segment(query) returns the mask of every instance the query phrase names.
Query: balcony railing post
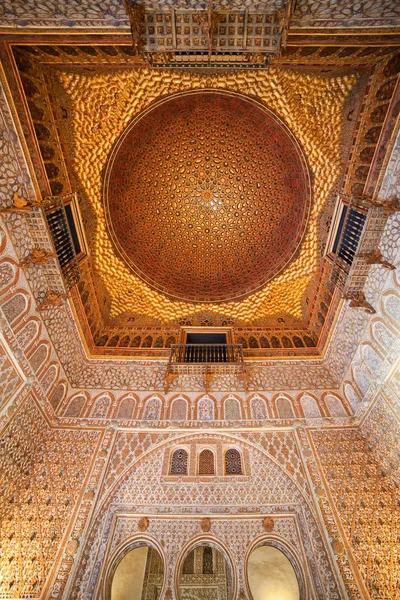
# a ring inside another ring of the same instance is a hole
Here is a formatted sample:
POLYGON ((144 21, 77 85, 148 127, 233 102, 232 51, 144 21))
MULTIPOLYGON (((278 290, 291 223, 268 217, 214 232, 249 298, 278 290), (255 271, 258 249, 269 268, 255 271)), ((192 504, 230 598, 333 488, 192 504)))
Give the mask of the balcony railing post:
POLYGON ((170 363, 178 363, 182 364, 193 363, 243 363, 243 354, 242 345, 238 344, 209 344, 205 345, 199 344, 176 344, 171 346, 170 363))

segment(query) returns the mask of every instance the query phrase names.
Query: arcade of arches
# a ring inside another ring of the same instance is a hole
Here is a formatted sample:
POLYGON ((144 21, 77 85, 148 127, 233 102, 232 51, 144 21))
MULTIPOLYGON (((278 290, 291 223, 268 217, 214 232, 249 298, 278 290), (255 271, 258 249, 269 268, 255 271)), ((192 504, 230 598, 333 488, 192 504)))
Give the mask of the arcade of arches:
POLYGON ((0 600, 399 600, 400 575, 400 7, 394 0, 210 0, 105 0, 101 2, 58 0, 0 0, 0 600), (205 333, 227 342, 194 348, 187 341, 205 333))

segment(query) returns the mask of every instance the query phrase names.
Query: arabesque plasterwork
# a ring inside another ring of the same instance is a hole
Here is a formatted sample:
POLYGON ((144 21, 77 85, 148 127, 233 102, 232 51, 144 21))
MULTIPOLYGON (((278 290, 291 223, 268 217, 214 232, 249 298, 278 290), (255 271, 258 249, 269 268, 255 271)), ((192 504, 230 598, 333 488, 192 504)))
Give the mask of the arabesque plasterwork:
MULTIPOLYGON (((389 271, 378 265, 371 267, 363 292, 376 313, 372 315, 341 301, 325 355, 318 359, 248 362, 247 390, 230 380, 217 377, 206 394, 200 380, 175 381, 165 394, 165 361, 91 358, 83 343, 74 308, 68 299, 41 312, 37 310, 50 288, 62 295, 65 291, 57 261, 20 266, 37 245, 51 254, 52 246, 41 209, 0 215, 0 361, 2 365, 0 399, 0 503, 1 507, 0 596, 5 600, 17 597, 41 600, 45 598, 74 599, 104 598, 101 581, 117 552, 123 553, 133 541, 150 539, 162 548, 168 576, 162 599, 173 600, 176 596, 173 578, 182 548, 200 538, 212 540, 228 551, 236 566, 236 598, 250 598, 245 579, 244 553, 261 538, 293 554, 300 578, 306 580, 307 599, 389 600, 396 597, 400 576, 397 564, 399 531, 399 434, 400 402, 399 337, 400 333, 399 215, 389 217, 379 248, 396 269, 389 271), (179 446, 189 450, 189 475, 172 478, 168 468, 171 452, 179 446), (217 462, 216 475, 200 479, 196 474, 197 453, 204 447, 214 450, 217 462), (242 453, 244 473, 231 479, 223 474, 224 449, 233 447, 242 453), (265 516, 274 521, 274 533, 268 534, 263 525, 265 516), (211 520, 208 534, 201 527, 204 516, 211 520), (140 529, 139 521, 145 516, 148 521, 145 533, 140 529)), ((34 202, 33 172, 25 159, 26 147, 9 96, 1 95, 1 207, 10 206, 15 193, 34 202)), ((399 146, 394 146, 380 189, 384 201, 399 191, 399 146)), ((36 4, 38 17, 45 19, 50 3, 36 4)), ((90 77, 68 74, 72 83, 88 83, 90 77)), ((364 2, 365 13, 376 17, 373 6, 364 2)), ((322 15, 326 3, 315 2, 322 15)), ((153 93, 149 88, 144 95, 148 101, 153 93)), ((11 10, 22 11, 17 2, 11 10)), ((171 86, 179 87, 173 75, 171 86)))

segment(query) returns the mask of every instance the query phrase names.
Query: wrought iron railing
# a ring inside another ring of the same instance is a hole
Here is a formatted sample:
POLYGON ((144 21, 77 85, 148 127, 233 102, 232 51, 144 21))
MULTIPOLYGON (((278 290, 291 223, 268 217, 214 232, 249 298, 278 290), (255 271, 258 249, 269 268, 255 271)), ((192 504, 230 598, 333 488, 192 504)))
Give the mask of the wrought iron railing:
POLYGON ((170 363, 184 364, 191 363, 243 363, 243 349, 241 344, 177 344, 171 346, 170 363))
POLYGON ((66 288, 69 290, 80 280, 80 269, 75 250, 72 237, 65 210, 64 201, 62 197, 51 197, 46 204, 45 212, 46 218, 62 273, 66 288))
POLYGON ((342 209, 346 211, 344 222, 338 234, 338 239, 335 243, 335 255, 331 278, 334 283, 343 291, 347 281, 350 270, 359 247, 367 216, 365 211, 360 210, 350 202, 350 204, 342 209))
POLYGON ((231 378, 246 389, 246 371, 243 356, 242 344, 177 344, 171 346, 170 358, 167 366, 166 375, 166 392, 168 391, 171 382, 177 380, 182 382, 188 377, 194 377, 201 378, 204 382, 206 392, 208 392, 210 382, 216 377, 226 377, 231 378))

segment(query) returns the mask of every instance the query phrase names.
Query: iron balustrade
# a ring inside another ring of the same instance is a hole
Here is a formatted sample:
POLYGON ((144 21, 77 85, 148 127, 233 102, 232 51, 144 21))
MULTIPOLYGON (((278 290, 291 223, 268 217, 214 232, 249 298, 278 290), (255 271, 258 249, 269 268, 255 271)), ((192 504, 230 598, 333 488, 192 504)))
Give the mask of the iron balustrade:
POLYGON ((344 218, 337 233, 334 248, 335 257, 331 275, 331 280, 343 291, 347 281, 349 273, 357 253, 359 251, 360 243, 367 218, 367 214, 361 210, 352 206, 352 201, 357 199, 351 199, 350 204, 344 207, 344 218))
POLYGON ((176 344, 171 346, 170 363, 180 364, 195 363, 243 363, 243 349, 241 344, 176 344))
POLYGON ((66 288, 69 290, 79 281, 81 274, 74 246, 73 239, 68 221, 64 204, 63 198, 54 196, 48 199, 45 210, 46 219, 51 235, 66 288))

